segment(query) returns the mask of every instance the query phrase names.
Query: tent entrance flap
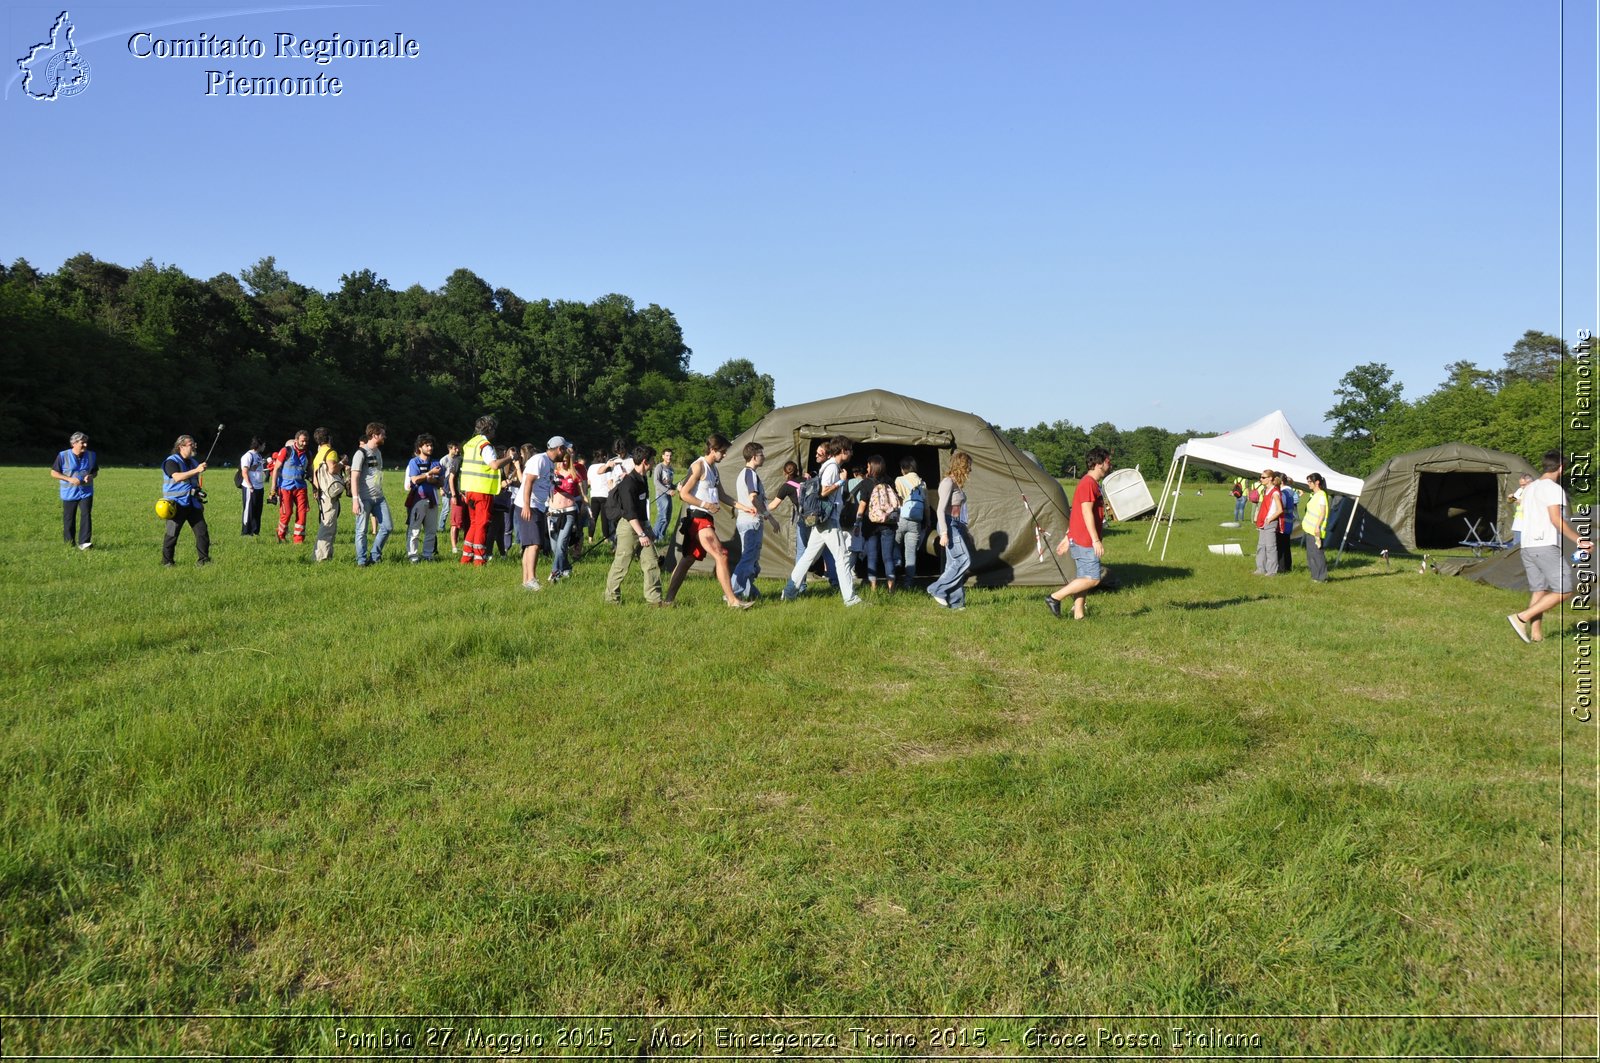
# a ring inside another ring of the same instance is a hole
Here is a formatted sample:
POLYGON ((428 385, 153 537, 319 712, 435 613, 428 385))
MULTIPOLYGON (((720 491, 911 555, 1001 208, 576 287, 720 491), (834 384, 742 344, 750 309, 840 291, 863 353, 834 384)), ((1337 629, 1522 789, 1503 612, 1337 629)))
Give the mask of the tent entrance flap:
MULTIPOLYGON (((1487 535, 1499 512, 1498 477, 1492 472, 1422 472, 1417 475, 1417 498, 1414 534, 1418 548, 1445 549, 1459 545, 1469 529, 1469 523, 1475 523, 1480 533, 1487 535)), ((1509 533, 1509 529, 1498 529, 1503 533, 1509 533)))

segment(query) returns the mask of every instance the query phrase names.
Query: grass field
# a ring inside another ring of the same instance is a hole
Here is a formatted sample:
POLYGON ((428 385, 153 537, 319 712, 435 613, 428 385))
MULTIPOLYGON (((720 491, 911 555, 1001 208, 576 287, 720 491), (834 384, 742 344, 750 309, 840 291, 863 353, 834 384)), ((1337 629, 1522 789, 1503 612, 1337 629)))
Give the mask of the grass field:
POLYGON ((353 567, 347 506, 335 564, 315 567, 304 548, 237 538, 237 493, 213 490, 213 566, 197 570, 186 531, 175 570, 158 567, 157 472, 111 469, 101 478, 93 551, 63 548, 54 482, 38 469, 2 469, 11 522, 0 528, 4 588, 0 1011, 5 1053, 341 1052, 395 1047, 450 1054, 686 1054, 718 1054, 716 1027, 754 1038, 790 1034, 788 1054, 1595 1055, 1596 725, 1574 720, 1562 698, 1580 612, 1526 647, 1503 620, 1524 598, 1370 557, 1348 558, 1329 584, 1251 577, 1249 559, 1209 555, 1232 504, 1220 490, 1186 502, 1165 563, 1144 551, 1144 523, 1111 528, 1107 556, 1125 587, 1092 599, 1088 623, 1053 621, 1034 590, 973 591, 962 614, 904 592, 849 612, 825 595, 732 613, 709 580, 690 580, 675 611, 643 609, 634 571, 621 610, 600 604, 605 561, 586 557, 572 582, 524 593, 512 561, 473 572, 457 565, 353 567))

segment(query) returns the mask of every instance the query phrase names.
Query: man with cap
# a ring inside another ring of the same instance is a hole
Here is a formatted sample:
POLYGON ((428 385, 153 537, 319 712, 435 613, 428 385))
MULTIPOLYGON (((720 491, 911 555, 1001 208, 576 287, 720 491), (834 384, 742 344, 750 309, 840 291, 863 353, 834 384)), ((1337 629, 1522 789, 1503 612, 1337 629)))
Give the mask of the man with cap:
POLYGON ((563 436, 557 435, 548 439, 545 452, 533 456, 525 472, 522 486, 519 531, 523 553, 523 585, 526 590, 541 590, 541 585, 537 579, 537 559, 540 548, 549 546, 548 510, 550 497, 555 485, 555 460, 561 456, 570 444, 563 436))

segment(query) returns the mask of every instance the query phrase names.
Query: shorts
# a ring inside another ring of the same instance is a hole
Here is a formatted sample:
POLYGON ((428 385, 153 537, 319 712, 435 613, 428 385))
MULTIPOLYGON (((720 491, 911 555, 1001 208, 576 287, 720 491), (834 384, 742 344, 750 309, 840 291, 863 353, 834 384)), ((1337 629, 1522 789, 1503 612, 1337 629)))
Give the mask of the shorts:
POLYGON ((700 512, 693 512, 685 515, 682 521, 684 542, 682 548, 684 553, 694 561, 699 561, 708 556, 708 552, 700 541, 700 530, 708 528, 714 530, 714 520, 711 515, 700 512))
POLYGON ((1093 547, 1082 547, 1075 543, 1069 543, 1069 554, 1074 563, 1076 571, 1076 578, 1098 580, 1102 578, 1103 571, 1100 557, 1096 556, 1093 547))
POLYGON ((1521 554, 1530 590, 1535 593, 1544 591, 1570 595, 1575 590, 1572 569, 1563 555, 1561 546, 1522 548, 1521 554))
POLYGON ((543 510, 531 509, 532 519, 523 520, 520 509, 517 510, 516 529, 519 543, 524 547, 532 547, 545 548, 549 546, 547 515, 543 510))

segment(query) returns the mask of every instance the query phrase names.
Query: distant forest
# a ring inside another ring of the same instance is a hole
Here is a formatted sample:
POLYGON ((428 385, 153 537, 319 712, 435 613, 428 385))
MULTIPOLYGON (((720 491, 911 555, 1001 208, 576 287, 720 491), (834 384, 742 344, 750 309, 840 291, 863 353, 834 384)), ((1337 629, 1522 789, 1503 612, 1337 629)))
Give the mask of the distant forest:
MULTIPOLYGON (((344 275, 337 291, 325 294, 293 281, 270 256, 239 272, 200 281, 171 266, 125 268, 84 253, 46 275, 21 259, 0 271, 0 443, 13 460, 34 460, 57 452, 71 431, 83 429, 109 464, 143 464, 161 460, 180 431, 208 442, 220 422, 229 426, 218 460, 234 460, 254 433, 277 445, 296 428, 326 426, 346 449, 370 420, 387 422, 392 447, 404 451, 420 431, 462 440, 483 411, 501 418, 501 442, 538 442, 560 432, 590 451, 621 437, 694 453, 712 430, 733 438, 775 406, 775 382, 746 359, 730 360, 707 376, 687 370, 691 349, 671 311, 612 293, 592 302, 529 300, 459 268, 435 291, 416 285, 398 291, 370 270, 344 275)), ((1337 470, 1363 476, 1397 453, 1445 442, 1472 443, 1529 457, 1560 444, 1562 394, 1573 390, 1574 358, 1560 338, 1530 330, 1507 351, 1503 368, 1484 369, 1463 360, 1445 366, 1446 379, 1435 391, 1409 403, 1382 363, 1359 364, 1341 379, 1326 415, 1335 432, 1306 440, 1337 470)), ((1060 420, 1001 431, 1058 477, 1076 473, 1091 445, 1108 446, 1122 468, 1140 467, 1148 481, 1161 479, 1177 445, 1202 432, 1098 424, 1086 429, 1060 420)), ((1192 478, 1220 480, 1222 475, 1192 469, 1192 478)))
POLYGON ((228 426, 223 453, 232 462, 256 433, 275 446, 296 429, 326 426, 344 449, 353 444, 368 421, 385 421, 393 447, 404 452, 420 431, 464 441, 479 413, 492 412, 501 419, 501 442, 539 442, 558 432, 591 450, 622 436, 682 447, 715 431, 734 436, 773 406, 774 382, 746 360, 729 361, 708 376, 687 370, 690 349, 671 311, 612 293, 591 302, 528 300, 458 268, 437 291, 415 286, 397 292, 369 269, 343 276, 338 290, 326 295, 294 281, 269 257, 240 272, 198 281, 172 266, 127 268, 80 254, 49 275, 20 260, 0 271, 0 374, 0 442, 14 458, 55 453, 74 429, 88 432, 97 451, 110 463, 153 463, 167 454, 178 432, 192 433, 207 446, 219 422, 228 426))

